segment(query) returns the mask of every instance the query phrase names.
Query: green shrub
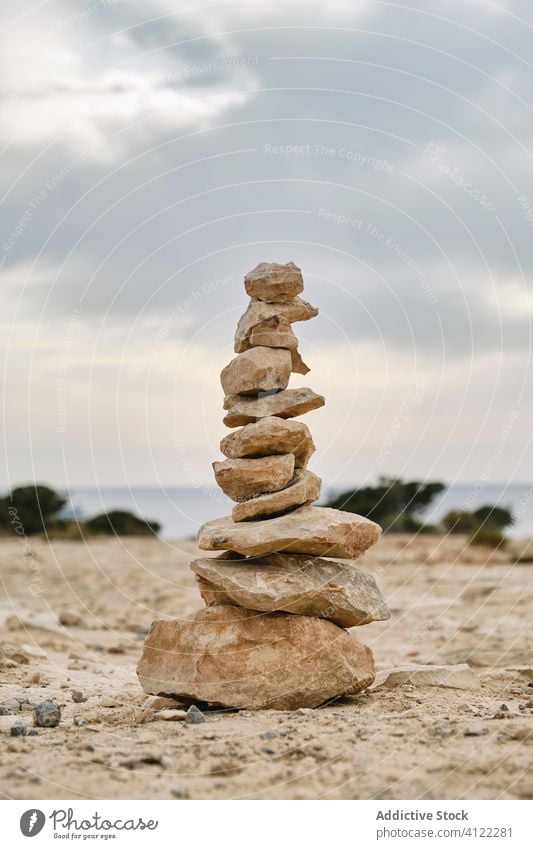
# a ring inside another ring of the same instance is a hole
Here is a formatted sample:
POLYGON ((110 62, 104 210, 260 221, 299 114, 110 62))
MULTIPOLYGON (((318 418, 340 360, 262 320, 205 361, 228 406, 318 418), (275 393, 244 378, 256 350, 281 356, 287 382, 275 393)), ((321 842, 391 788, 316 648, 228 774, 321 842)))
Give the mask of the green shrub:
POLYGON ((113 510, 106 513, 100 514, 86 521, 84 526, 89 533, 123 536, 121 535, 148 535, 157 534, 160 529, 160 524, 154 521, 147 521, 125 510, 113 510))
POLYGON ((468 539, 468 543, 471 545, 481 545, 493 548, 504 548, 507 543, 505 536, 501 530, 493 527, 479 527, 471 533, 468 539))
POLYGON ((398 479, 381 477, 377 486, 370 486, 351 491, 346 491, 328 500, 325 506, 360 514, 380 524, 387 532, 430 532, 435 529, 431 526, 426 527, 419 515, 445 487, 442 483, 434 482, 425 484, 418 481, 404 482, 398 479))
POLYGON ((498 529, 502 529, 513 524, 514 520, 512 513, 509 509, 500 507, 493 505, 485 505, 475 510, 473 515, 478 521, 481 526, 498 529))
POLYGON ((49 487, 41 484, 32 484, 14 488, 6 498, 2 500, 1 510, 2 516, 1 526, 7 529, 12 528, 15 521, 22 527, 25 534, 30 535, 45 531, 66 504, 66 499, 49 487), (6 513, 8 522, 6 526, 6 513))
POLYGON ((47 526, 46 533, 48 539, 54 540, 77 541, 83 540, 86 533, 86 529, 84 523, 73 520, 68 520, 56 519, 47 526))
POLYGON ((444 527, 449 533, 468 534, 472 532, 478 528, 480 523, 473 513, 463 510, 454 510, 449 511, 442 519, 442 523, 444 527))

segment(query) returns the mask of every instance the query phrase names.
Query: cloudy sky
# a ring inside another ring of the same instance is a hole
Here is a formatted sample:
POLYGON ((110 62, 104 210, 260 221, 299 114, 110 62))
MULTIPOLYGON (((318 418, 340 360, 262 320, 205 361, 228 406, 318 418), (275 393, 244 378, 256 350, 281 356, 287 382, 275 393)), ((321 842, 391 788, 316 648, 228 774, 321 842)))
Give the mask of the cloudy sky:
POLYGON ((1 172, 1 345, 4 364, 4 442, 2 486, 36 478, 56 485, 196 485, 211 481, 210 461, 219 458, 218 442, 225 433, 218 373, 233 354, 233 329, 246 304, 242 275, 261 260, 294 261, 303 268, 307 299, 321 309, 317 319, 294 326, 312 372, 292 385, 308 385, 326 396, 326 407, 306 417, 318 448, 313 467, 329 485, 374 480, 379 473, 459 481, 531 481, 532 384, 530 367, 533 245, 533 9, 527 0, 329 0, 249 0, 214 2, 171 0, 2 0, 0 120, 1 172))

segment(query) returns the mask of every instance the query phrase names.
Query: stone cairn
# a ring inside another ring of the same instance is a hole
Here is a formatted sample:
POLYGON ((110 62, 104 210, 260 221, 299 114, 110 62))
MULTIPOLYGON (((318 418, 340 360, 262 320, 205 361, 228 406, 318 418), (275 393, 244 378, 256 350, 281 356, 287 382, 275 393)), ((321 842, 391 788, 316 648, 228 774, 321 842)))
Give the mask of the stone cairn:
POLYGON ((291 323, 316 317, 318 310, 299 297, 303 289, 301 270, 293 264, 261 263, 245 277, 245 289, 251 300, 236 329, 235 358, 221 371, 226 426, 239 429, 223 438, 220 448, 227 459, 213 464, 217 484, 235 503, 231 516, 203 524, 198 534, 199 548, 223 553, 191 562, 206 607, 186 619, 156 620, 152 624, 138 668, 139 681, 147 694, 172 696, 184 702, 196 701, 235 708, 288 710, 313 707, 346 694, 356 694, 375 680, 372 650, 353 639, 346 629, 389 618, 390 613, 373 578, 356 568, 353 561, 378 540, 381 530, 377 524, 356 514, 311 505, 320 497, 321 479, 306 467, 315 447, 308 426, 294 418, 324 405, 324 398, 307 388, 287 389, 291 372, 306 374, 309 370, 300 356, 291 323))

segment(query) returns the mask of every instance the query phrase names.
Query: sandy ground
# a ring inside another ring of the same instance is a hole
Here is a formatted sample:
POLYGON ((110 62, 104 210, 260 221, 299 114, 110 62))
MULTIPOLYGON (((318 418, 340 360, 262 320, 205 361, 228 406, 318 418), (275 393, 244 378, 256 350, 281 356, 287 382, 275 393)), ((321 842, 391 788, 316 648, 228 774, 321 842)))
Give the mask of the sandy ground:
MULTIPOLYGON (((4 649, 0 702, 15 696, 35 703, 50 697, 62 705, 62 723, 55 729, 38 729, 36 736, 16 738, 9 736, 15 715, 0 716, 0 798, 289 798, 377 798, 406 799, 533 798, 533 685, 531 616, 533 564, 514 564, 510 553, 466 548, 462 538, 387 536, 360 563, 375 574, 393 614, 391 620, 355 629, 358 638, 372 647, 380 670, 408 663, 435 664, 469 663, 480 683, 468 691, 408 684, 392 689, 382 687, 310 712, 208 712, 204 724, 188 726, 181 722, 145 722, 144 699, 134 675, 144 636, 154 616, 187 614, 202 605, 187 563, 198 552, 194 543, 135 539, 48 543, 31 539, 27 548, 15 541, 0 541, 0 644, 4 649), (71 691, 80 691, 87 701, 73 702, 71 691)), ((32 726, 31 710, 19 714, 32 726)))

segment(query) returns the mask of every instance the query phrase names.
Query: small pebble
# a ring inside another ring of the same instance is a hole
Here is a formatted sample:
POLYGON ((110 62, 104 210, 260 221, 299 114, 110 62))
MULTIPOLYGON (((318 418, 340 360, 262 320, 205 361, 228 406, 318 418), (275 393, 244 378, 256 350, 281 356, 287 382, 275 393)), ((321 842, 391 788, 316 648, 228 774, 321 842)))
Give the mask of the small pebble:
POLYGON ((74 716, 74 724, 79 727, 82 727, 87 725, 87 720, 82 717, 78 716, 74 716))
POLYGON ((157 712, 153 715, 155 720, 175 721, 183 721, 187 719, 187 714, 185 711, 176 709, 166 709, 157 712))
POLYGON ((11 737, 17 737, 26 736, 28 732, 27 726, 21 720, 17 720, 11 727, 10 732, 11 737))
POLYGON ((270 740, 275 738, 279 736, 277 732, 271 731, 266 731, 260 734, 260 738, 264 740, 270 740))
POLYGON ((77 626, 81 625, 83 621, 81 616, 79 613, 72 611, 64 610, 59 613, 59 621, 61 625, 66 626, 77 626))
POLYGON ((56 727, 60 723, 61 713, 59 705, 55 702, 51 700, 45 700, 36 706, 34 710, 34 719, 35 725, 42 727, 56 727))
POLYGON ((486 733, 486 729, 482 725, 481 723, 473 723, 464 730, 464 736, 482 736, 486 733))
POLYGON ((82 702, 87 701, 87 699, 81 691, 73 690, 71 693, 71 697, 73 702, 77 703, 81 703, 82 702))
POLYGON ((187 711, 187 714, 185 722, 187 724, 200 724, 206 722, 205 717, 201 711, 195 705, 191 705, 187 711))
POLYGON ((42 659, 47 659, 47 655, 45 651, 38 646, 34 644, 22 644, 21 649, 28 655, 35 658, 42 659))
POLYGON ((111 696, 107 696, 103 695, 105 696, 101 696, 100 702, 100 706, 107 708, 113 708, 117 706, 117 700, 111 696))
POLYGON ((185 800, 190 798, 188 788, 183 787, 172 788, 171 792, 172 796, 176 799, 185 800))
POLYGON ((6 710, 6 712, 10 714, 15 713, 20 711, 20 704, 19 700, 15 698, 11 698, 3 702, 3 706, 6 710))

